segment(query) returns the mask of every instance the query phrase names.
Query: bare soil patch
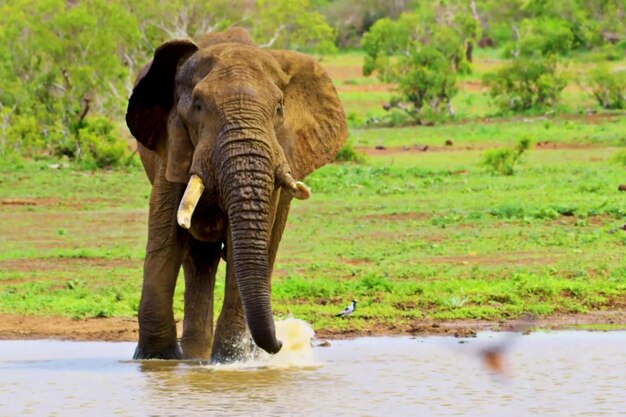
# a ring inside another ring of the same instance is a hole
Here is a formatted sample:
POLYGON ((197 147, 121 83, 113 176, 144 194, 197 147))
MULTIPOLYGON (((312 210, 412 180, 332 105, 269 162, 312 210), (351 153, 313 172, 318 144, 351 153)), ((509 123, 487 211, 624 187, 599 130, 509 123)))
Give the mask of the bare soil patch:
POLYGON ((554 263, 556 259, 554 252, 551 256, 547 256, 543 253, 518 252, 520 253, 505 253, 490 255, 474 255, 470 254, 457 256, 439 256, 426 258, 425 261, 432 264, 444 264, 467 265, 490 265, 494 266, 503 265, 531 265, 540 264, 544 265, 554 263))
MULTIPOLYGON (((354 147, 357 151, 369 156, 392 156, 402 154, 418 154, 430 152, 438 152, 465 151, 472 150, 479 151, 492 148, 503 147, 494 144, 482 143, 484 144, 463 145, 459 146, 451 145, 422 145, 418 144, 411 146, 400 146, 388 147, 384 146, 366 147, 354 147)), ((534 149, 539 150, 587 150, 597 148, 601 148, 604 146, 597 144, 571 143, 566 143, 542 141, 535 144, 534 149)), ((462 174, 467 172, 459 171, 458 174, 462 174)))
POLYGON ((377 214, 372 214, 360 216, 358 217, 365 220, 386 221, 399 221, 418 220, 422 220, 431 218, 433 216, 431 214, 420 212, 408 212, 404 213, 399 213, 377 214))
POLYGON ((0 339, 56 339, 93 341, 97 340, 110 341, 132 341, 137 340, 138 326, 135 318, 119 318, 83 319, 77 320, 61 317, 43 317, 12 315, 0 315, 0 339))
POLYGON ((459 85, 459 90, 462 91, 480 91, 487 90, 487 87, 483 85, 481 81, 479 80, 467 80, 469 81, 460 82, 459 85))
POLYGON ((344 84, 337 87, 337 91, 341 93, 342 92, 387 92, 391 91, 395 88, 395 84, 387 84, 381 83, 383 84, 344 84))
MULTIPOLYGON (((47 259, 24 259, 0 260, 0 269, 21 272, 50 271, 56 271, 61 270, 71 272, 81 269, 102 268, 106 269, 125 268, 140 266, 142 262, 138 260, 112 259, 95 258, 51 258, 47 259)), ((0 286, 3 282, 4 281, 0 281, 0 286)))

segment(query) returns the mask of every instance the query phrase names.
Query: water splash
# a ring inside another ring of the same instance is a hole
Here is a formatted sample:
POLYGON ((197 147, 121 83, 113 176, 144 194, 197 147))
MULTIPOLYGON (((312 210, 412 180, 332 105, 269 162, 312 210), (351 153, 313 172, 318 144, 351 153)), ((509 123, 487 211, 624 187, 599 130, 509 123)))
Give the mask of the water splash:
POLYGON ((315 360, 311 344, 311 341, 315 334, 310 324, 300 319, 288 318, 275 322, 276 332, 277 338, 282 341, 283 345, 282 349, 275 355, 271 355, 257 348, 251 358, 245 361, 229 364, 223 364, 210 366, 213 370, 230 371, 243 370, 266 369, 307 368, 315 368, 322 365, 315 360))
POLYGON ((311 341, 315 334, 309 323, 299 319, 289 318, 275 322, 277 338, 283 342, 283 346, 280 352, 274 355, 269 356, 268 362, 271 367, 284 368, 318 366, 315 361, 311 345, 311 341))

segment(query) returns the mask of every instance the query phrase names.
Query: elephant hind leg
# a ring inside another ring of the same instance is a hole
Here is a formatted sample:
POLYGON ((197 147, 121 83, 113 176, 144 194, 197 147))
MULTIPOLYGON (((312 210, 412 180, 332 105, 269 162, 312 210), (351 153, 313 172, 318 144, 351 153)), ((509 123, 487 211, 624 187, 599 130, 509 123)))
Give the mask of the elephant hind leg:
POLYGON ((213 335, 213 293, 216 274, 221 255, 221 242, 202 242, 189 237, 183 256, 183 266, 185 277, 184 311, 183 330, 181 341, 184 359, 209 359, 213 335))

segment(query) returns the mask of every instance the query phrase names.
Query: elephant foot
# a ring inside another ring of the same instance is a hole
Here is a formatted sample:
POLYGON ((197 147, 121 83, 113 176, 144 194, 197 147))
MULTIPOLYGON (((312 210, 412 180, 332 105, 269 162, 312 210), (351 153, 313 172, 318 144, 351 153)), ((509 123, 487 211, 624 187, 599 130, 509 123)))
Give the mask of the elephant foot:
POLYGON ((243 362, 251 359, 254 355, 255 346, 253 341, 249 334, 245 334, 240 337, 236 337, 225 339, 215 341, 212 352, 211 359, 211 363, 216 364, 224 364, 238 362, 243 362))
POLYGON ((144 346, 138 345, 133 356, 133 360, 159 359, 168 360, 179 360, 183 359, 183 354, 178 344, 177 343, 164 349, 156 349, 150 346, 144 346))
POLYGON ((183 339, 181 341, 181 345, 184 359, 192 359, 205 360, 209 358, 210 354, 210 346, 205 340, 183 339))

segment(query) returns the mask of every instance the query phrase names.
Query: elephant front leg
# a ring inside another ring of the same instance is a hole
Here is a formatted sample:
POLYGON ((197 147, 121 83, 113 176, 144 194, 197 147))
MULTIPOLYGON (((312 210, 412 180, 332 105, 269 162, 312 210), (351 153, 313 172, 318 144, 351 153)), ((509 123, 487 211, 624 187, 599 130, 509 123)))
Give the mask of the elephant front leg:
POLYGON ((134 359, 182 359, 182 353, 177 343, 176 328, 173 311, 173 297, 177 278, 182 261, 182 247, 187 236, 186 232, 179 228, 176 221, 176 215, 177 205, 184 190, 184 186, 167 182, 161 175, 156 181, 151 192, 148 231, 148 240, 144 265, 143 283, 142 292, 138 315, 139 327, 139 342, 134 354, 134 359))
POLYGON ((252 343, 251 338, 247 330, 244 312, 237 285, 234 266, 234 262, 232 259, 232 248, 229 238, 226 249, 227 255, 227 267, 224 298, 223 306, 217 324, 212 349, 211 362, 216 363, 226 363, 244 360, 249 357, 252 349, 252 343))
POLYGON ((221 242, 212 243, 202 242, 190 237, 186 249, 183 259, 183 267, 185 274, 185 308, 183 326, 183 334, 181 340, 183 354, 186 359, 209 359, 213 335, 213 296, 215 277, 221 254, 221 242))

